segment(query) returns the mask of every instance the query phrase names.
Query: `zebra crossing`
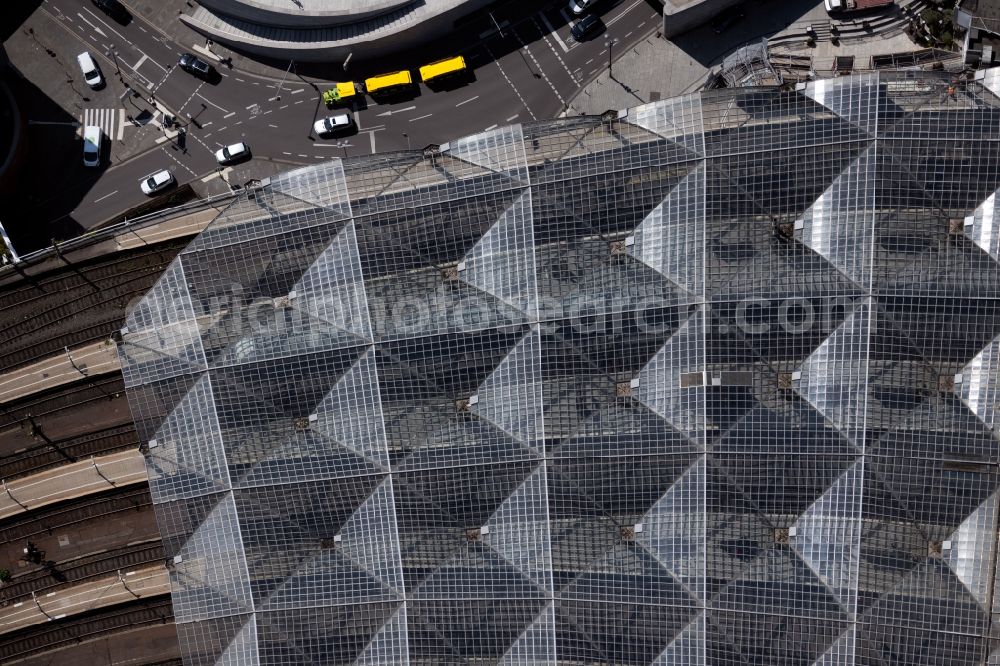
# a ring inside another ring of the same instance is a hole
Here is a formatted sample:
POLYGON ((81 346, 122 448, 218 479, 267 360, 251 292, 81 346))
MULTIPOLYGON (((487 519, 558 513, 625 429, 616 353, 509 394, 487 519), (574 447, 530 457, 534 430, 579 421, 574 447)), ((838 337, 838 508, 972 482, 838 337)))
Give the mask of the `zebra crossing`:
POLYGON ((120 109, 116 108, 104 108, 102 109, 85 109, 81 122, 82 126, 96 125, 100 127, 108 139, 113 140, 117 139, 116 132, 122 129, 120 126, 122 121, 120 109))

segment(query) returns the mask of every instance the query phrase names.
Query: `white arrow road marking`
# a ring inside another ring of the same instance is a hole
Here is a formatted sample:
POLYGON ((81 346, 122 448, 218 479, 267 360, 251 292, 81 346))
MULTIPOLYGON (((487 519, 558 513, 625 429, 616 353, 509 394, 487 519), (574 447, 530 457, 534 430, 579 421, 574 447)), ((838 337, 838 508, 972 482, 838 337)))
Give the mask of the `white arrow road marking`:
POLYGON ((107 35, 97 26, 85 18, 82 14, 78 12, 80 19, 86 23, 95 30, 98 34, 107 39, 107 35))
POLYGON ((413 110, 417 107, 415 106, 410 106, 405 108, 392 110, 377 114, 378 116, 382 117, 413 110))

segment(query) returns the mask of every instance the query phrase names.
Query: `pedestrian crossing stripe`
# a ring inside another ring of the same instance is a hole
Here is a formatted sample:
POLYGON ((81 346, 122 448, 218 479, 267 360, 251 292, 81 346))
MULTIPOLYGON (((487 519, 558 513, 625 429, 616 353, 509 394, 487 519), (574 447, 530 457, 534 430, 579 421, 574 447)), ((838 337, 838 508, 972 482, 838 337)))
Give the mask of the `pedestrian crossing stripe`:
POLYGON ((107 138, 113 141, 116 137, 115 131, 116 129, 116 123, 120 122, 119 117, 119 109, 115 108, 106 108, 102 109, 85 109, 82 119, 81 136, 82 134, 82 127, 94 125, 99 126, 107 138))

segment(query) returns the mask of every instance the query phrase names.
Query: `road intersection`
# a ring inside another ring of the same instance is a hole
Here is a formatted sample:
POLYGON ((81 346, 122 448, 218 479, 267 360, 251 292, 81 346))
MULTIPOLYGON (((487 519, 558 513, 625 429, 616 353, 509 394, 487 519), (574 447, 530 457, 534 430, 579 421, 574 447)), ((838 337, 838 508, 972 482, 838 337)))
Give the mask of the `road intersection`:
MULTIPOLYGON (((451 90, 434 93, 421 84, 414 95, 391 104, 364 101, 351 110, 359 131, 351 136, 325 140, 310 133, 314 120, 330 113, 320 101, 321 94, 333 81, 293 62, 277 77, 226 68, 219 46, 209 47, 193 32, 189 44, 179 44, 134 11, 135 19, 125 27, 113 22, 85 0, 42 0, 41 11, 65 30, 65 60, 86 48, 99 60, 118 108, 109 108, 107 93, 77 116, 82 123, 98 117, 112 142, 125 133, 143 131, 159 133, 152 147, 106 168, 81 199, 71 216, 86 229, 145 201, 137 185, 142 176, 167 167, 180 183, 211 180, 221 175, 213 153, 221 146, 244 140, 251 146, 255 161, 225 173, 234 185, 255 177, 254 169, 261 159, 291 167, 331 158, 421 147, 506 124, 558 116, 576 92, 609 65, 607 38, 613 35, 618 54, 657 28, 659 19, 654 7, 643 0, 608 0, 602 10, 607 32, 582 45, 569 38, 569 18, 562 2, 551 2, 529 14, 514 4, 495 14, 496 24, 471 22, 447 46, 430 44, 426 53, 449 49, 462 54, 474 71, 474 81, 451 90), (197 79, 175 65, 181 52, 192 51, 215 65, 222 79, 214 84, 197 79), (183 126, 180 132, 164 125, 164 115, 174 116, 183 126)), ((375 67, 416 70, 421 55, 399 54, 398 59, 377 63, 351 62, 350 76, 356 80, 373 73, 375 67)), ((341 68, 330 66, 324 74, 341 68)))

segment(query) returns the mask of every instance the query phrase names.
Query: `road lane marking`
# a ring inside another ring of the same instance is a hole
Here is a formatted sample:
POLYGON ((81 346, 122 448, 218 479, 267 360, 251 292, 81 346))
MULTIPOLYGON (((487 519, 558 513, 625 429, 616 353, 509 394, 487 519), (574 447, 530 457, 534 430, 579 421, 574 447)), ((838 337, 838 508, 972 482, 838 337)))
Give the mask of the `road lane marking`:
POLYGON ((282 154, 291 156, 293 154, 289 152, 284 152, 284 150, 282 154))
POLYGON ((140 59, 136 64, 130 67, 134 70, 138 70, 138 69, 148 58, 148 54, 147 56, 144 52, 142 56, 140 59))
POLYGON ((339 147, 335 144, 323 143, 313 143, 314 148, 315 147, 322 147, 326 148, 327 147, 334 148, 339 147))
POLYGON ((297 154, 297 156, 302 157, 309 157, 305 154, 297 154))
POLYGON ((97 199, 92 202, 96 204, 101 201, 118 193, 119 190, 116 190, 112 192, 97 199))
POLYGON ((125 122, 125 108, 119 108, 119 122, 117 134, 117 140, 122 141, 123 137, 125 122))
POLYGON ((499 61, 489 48, 490 47, 484 45, 485 49, 493 61, 497 66, 504 78, 517 95, 525 109, 526 109, 533 120, 537 120, 537 118, 532 111, 519 91, 508 76, 507 74, 500 64, 499 61))
POLYGON ((268 126, 272 128, 278 128, 278 126, 273 124, 270 124, 269 122, 268 126))
POLYGON ((216 108, 225 113, 228 111, 217 104, 212 102, 203 96, 199 93, 196 95, 202 99, 202 100, 216 108))
POLYGON ((235 112, 230 112, 224 116, 224 119, 227 119, 232 116, 235 115, 235 112))
POLYGON ((511 122, 520 116, 518 115, 520 114, 514 114, 514 115, 506 119, 505 118, 505 122, 511 122))
POLYGON ((546 82, 555 95, 564 106, 566 106, 566 101, 552 82, 547 75, 539 62, 530 49, 527 44, 516 30, 512 29, 511 31, 522 48, 523 52, 529 56, 537 69, 539 74, 546 82))
POLYGON ((212 120, 208 122, 202 123, 202 128, 207 127, 213 124, 212 120))
MULTIPOLYGON (((80 18, 83 21, 92 28, 99 34, 103 37, 107 39, 107 34, 100 29, 99 27, 92 23, 88 20, 82 14, 78 12, 77 14, 80 18)), ((91 36, 92 40, 94 38, 91 36)))
POLYGON ((259 106, 258 103, 254 103, 250 105, 244 108, 247 110, 253 109, 259 106))
POLYGON ((143 32, 148 34, 148 31, 144 28, 141 26, 137 26, 139 30, 143 32))
POLYGON ((478 95, 458 103, 455 106, 456 108, 463 105, 473 101, 479 98, 479 96, 478 95))
POLYGON ((613 18, 605 22, 605 26, 609 27, 615 23, 622 19, 633 9, 637 6, 643 3, 643 0, 634 0, 634 2, 623 10, 622 12, 613 18))
POLYGON ((375 134, 374 130, 369 132, 370 140, 371 152, 373 155, 376 151, 375 146, 375 134))
POLYGON ((430 113, 425 115, 414 118, 409 120, 411 123, 415 121, 424 119, 432 116, 434 114, 430 113))
POLYGON ((295 104, 299 104, 305 101, 307 101, 303 99, 300 99, 293 103, 295 104))
POLYGON ((498 124, 494 124, 488 127, 483 130, 484 132, 493 130, 494 129, 498 127, 498 124))
MULTIPOLYGON (((549 40, 547 35, 542 34, 542 38, 548 46, 564 69, 570 77, 571 81, 575 84, 579 83, 574 76, 559 53, 549 40)), ((543 31, 539 25, 532 18, 532 21, 541 34, 543 31)))
POLYGON ((388 116, 409 111, 416 109, 416 105, 414 105, 400 109, 391 109, 385 112, 376 114, 381 117, 388 116))
POLYGON ((559 36, 556 30, 543 12, 540 16, 542 21, 548 29, 550 34, 552 35, 563 51, 564 53, 569 51, 569 48, 559 36))
POLYGON ((300 93, 304 91, 304 88, 299 88, 301 89, 292 90, 290 94, 296 94, 300 93))

